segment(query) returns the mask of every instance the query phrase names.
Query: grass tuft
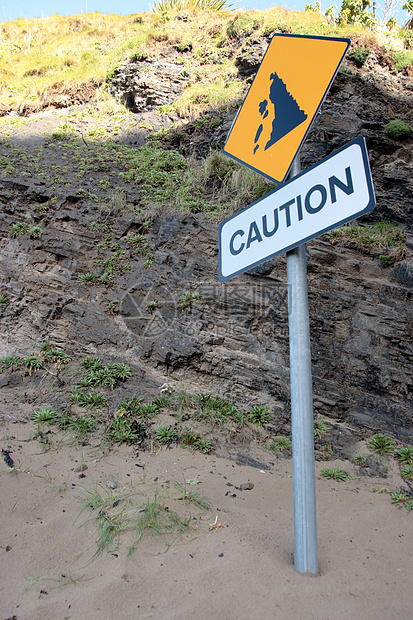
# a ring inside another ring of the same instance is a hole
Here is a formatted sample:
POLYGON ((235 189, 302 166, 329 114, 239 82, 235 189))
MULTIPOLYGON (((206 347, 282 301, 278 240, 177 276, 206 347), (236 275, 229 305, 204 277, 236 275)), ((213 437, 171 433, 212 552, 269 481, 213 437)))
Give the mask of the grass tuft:
POLYGON ((330 468, 332 469, 324 468, 321 473, 324 478, 334 480, 338 482, 349 480, 350 478, 347 473, 342 470, 339 468, 330 468))
MULTIPOLYGON (((87 510, 90 516, 80 525, 85 526, 94 523, 97 529, 96 549, 93 558, 105 552, 109 553, 119 549, 121 536, 129 532, 132 536, 132 541, 128 549, 128 555, 132 554, 140 540, 148 533, 154 537, 161 536, 165 538, 165 542, 169 547, 171 536, 175 537, 183 534, 191 528, 191 516, 181 516, 167 505, 168 489, 156 487, 151 489, 134 487, 130 485, 116 492, 110 491, 99 484, 91 491, 82 487, 77 487, 81 493, 78 500, 84 505, 76 520, 87 510)), ((202 508, 200 499, 197 507, 202 508)))
POLYGON ((269 449, 275 452, 279 452, 288 449, 292 447, 292 442, 290 438, 282 436, 279 436, 274 439, 269 445, 269 449))
POLYGON ((255 406, 246 414, 248 421, 259 426, 263 426, 269 422, 270 410, 262 405, 255 406))
POLYGON ((394 442, 391 438, 386 435, 382 433, 377 433, 371 437, 368 443, 368 447, 374 452, 382 456, 392 453, 394 449, 394 442))

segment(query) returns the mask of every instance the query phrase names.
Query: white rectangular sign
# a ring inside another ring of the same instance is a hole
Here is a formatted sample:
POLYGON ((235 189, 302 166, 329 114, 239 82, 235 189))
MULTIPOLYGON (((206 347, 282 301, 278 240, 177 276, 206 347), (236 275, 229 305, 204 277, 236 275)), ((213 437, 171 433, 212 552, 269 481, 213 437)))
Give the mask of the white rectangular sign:
POLYGON ((359 137, 354 140, 241 211, 222 222, 219 228, 220 281, 222 282, 328 231, 371 211, 375 205, 375 198, 364 137, 359 137))

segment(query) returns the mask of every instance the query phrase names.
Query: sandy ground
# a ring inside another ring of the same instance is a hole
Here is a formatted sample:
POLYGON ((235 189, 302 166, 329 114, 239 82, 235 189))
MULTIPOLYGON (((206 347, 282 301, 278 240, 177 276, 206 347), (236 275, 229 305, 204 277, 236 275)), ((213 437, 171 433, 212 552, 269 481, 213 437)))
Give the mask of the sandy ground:
POLYGON ((320 477, 321 468, 338 466, 353 474, 351 462, 317 463, 317 493, 319 576, 298 575, 294 567, 292 460, 270 456, 258 447, 252 456, 270 465, 266 471, 212 455, 204 455, 175 447, 148 454, 124 445, 104 453, 101 446, 79 446, 64 436, 43 454, 38 441, 29 440, 34 425, 9 422, 2 429, 2 448, 9 447, 16 466, 11 470, 2 459, 0 466, 1 492, 0 548, 2 571, 0 590, 1 617, 21 620, 174 619, 291 619, 338 620, 350 618, 406 620, 412 617, 413 514, 391 505, 389 494, 371 493, 373 487, 396 486, 396 467, 387 479, 365 478, 338 483, 320 477), (170 512, 175 510, 182 516, 191 511, 190 527, 180 535, 154 536, 148 530, 129 558, 130 533, 121 534, 118 548, 103 552, 93 559, 98 535, 96 512, 89 509, 86 491, 97 492, 112 504, 135 491, 134 502, 158 492, 170 512), (178 483, 210 500, 210 510, 204 511, 179 499, 178 483), (240 490, 241 483, 253 482, 253 489, 240 490), (215 521, 223 527, 209 528, 215 521))

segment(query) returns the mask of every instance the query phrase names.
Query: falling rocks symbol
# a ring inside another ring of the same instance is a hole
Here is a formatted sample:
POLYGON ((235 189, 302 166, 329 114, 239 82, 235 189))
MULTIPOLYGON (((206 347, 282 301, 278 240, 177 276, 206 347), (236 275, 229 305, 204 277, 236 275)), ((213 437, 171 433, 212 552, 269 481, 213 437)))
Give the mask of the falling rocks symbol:
MULTIPOLYGON (((269 99, 273 106, 273 113, 272 128, 269 139, 265 145, 264 150, 266 150, 283 137, 289 133, 307 119, 307 115, 299 106, 297 102, 287 89, 285 84, 281 78, 275 72, 270 75, 271 85, 269 91, 269 99)), ((268 100, 264 99, 259 105, 259 111, 264 121, 269 115, 269 109, 268 100)), ((263 122, 258 127, 254 141, 254 155, 261 144, 258 143, 264 128, 263 122)))
POLYGON ((224 153, 239 162, 278 183, 285 182, 295 157, 306 137, 350 44, 349 39, 275 33, 266 51, 248 92, 233 122, 223 149, 224 153))

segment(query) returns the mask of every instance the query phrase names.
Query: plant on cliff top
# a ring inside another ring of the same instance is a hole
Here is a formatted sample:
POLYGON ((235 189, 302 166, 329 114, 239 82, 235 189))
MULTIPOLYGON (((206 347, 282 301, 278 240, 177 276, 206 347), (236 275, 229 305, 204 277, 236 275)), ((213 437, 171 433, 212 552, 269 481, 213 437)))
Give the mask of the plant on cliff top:
POLYGON ((378 19, 374 17, 374 15, 366 10, 367 8, 371 6, 371 0, 343 0, 338 18, 337 20, 339 24, 346 26, 348 24, 360 24, 372 28, 378 24, 378 19))
MULTIPOLYGON (((395 64, 394 68, 391 73, 398 73, 402 72, 407 69, 413 65, 413 51, 409 50, 399 51, 391 51, 390 55, 395 64)), ((405 42, 409 41, 409 38, 405 37, 405 42)))
POLYGON ((229 10, 233 7, 233 3, 228 3, 228 0, 162 0, 159 2, 154 2, 152 9, 153 12, 163 16, 170 11, 182 11, 188 9, 198 9, 216 11, 229 10))
POLYGON ((359 47, 358 46, 354 48, 349 52, 348 57, 355 63, 357 67, 361 68, 367 59, 370 54, 370 50, 365 48, 359 47))
MULTIPOLYGON (((18 20, 2 24, 2 53, 0 57, 0 70, 6 85, 0 95, 0 101, 6 111, 13 109, 23 114, 38 111, 57 102, 61 107, 63 96, 69 106, 83 96, 86 101, 91 99, 97 105, 106 97, 101 85, 112 82, 120 65, 134 56, 140 59, 156 55, 156 50, 149 49, 160 41, 171 47, 181 41, 191 40, 194 53, 206 47, 210 48, 211 55, 202 54, 202 64, 196 69, 209 68, 206 73, 200 72, 201 80, 206 81, 209 103, 214 97, 213 89, 218 90, 225 103, 230 102, 235 90, 243 86, 236 74, 221 82, 214 59, 233 68, 234 56, 230 48, 232 41, 228 35, 245 37, 246 46, 254 36, 267 35, 275 30, 305 34, 337 35, 337 24, 320 14, 285 10, 278 6, 266 11, 238 11, 235 20, 231 3, 224 0, 161 0, 155 4, 152 14, 146 14, 145 18, 132 16, 103 15, 97 12, 67 17, 57 15, 39 20, 18 20), (184 19, 172 19, 183 11, 187 12, 184 19)), ((28 122, 19 118, 6 120, 7 125, 28 122)), ((69 123, 64 122, 59 134, 74 133, 68 130, 69 123)), ((344 0, 350 5, 356 5, 353 15, 357 13, 359 0, 344 0)), ((194 83, 184 91, 200 86, 194 83)), ((196 94, 201 96, 204 83, 196 94)))

